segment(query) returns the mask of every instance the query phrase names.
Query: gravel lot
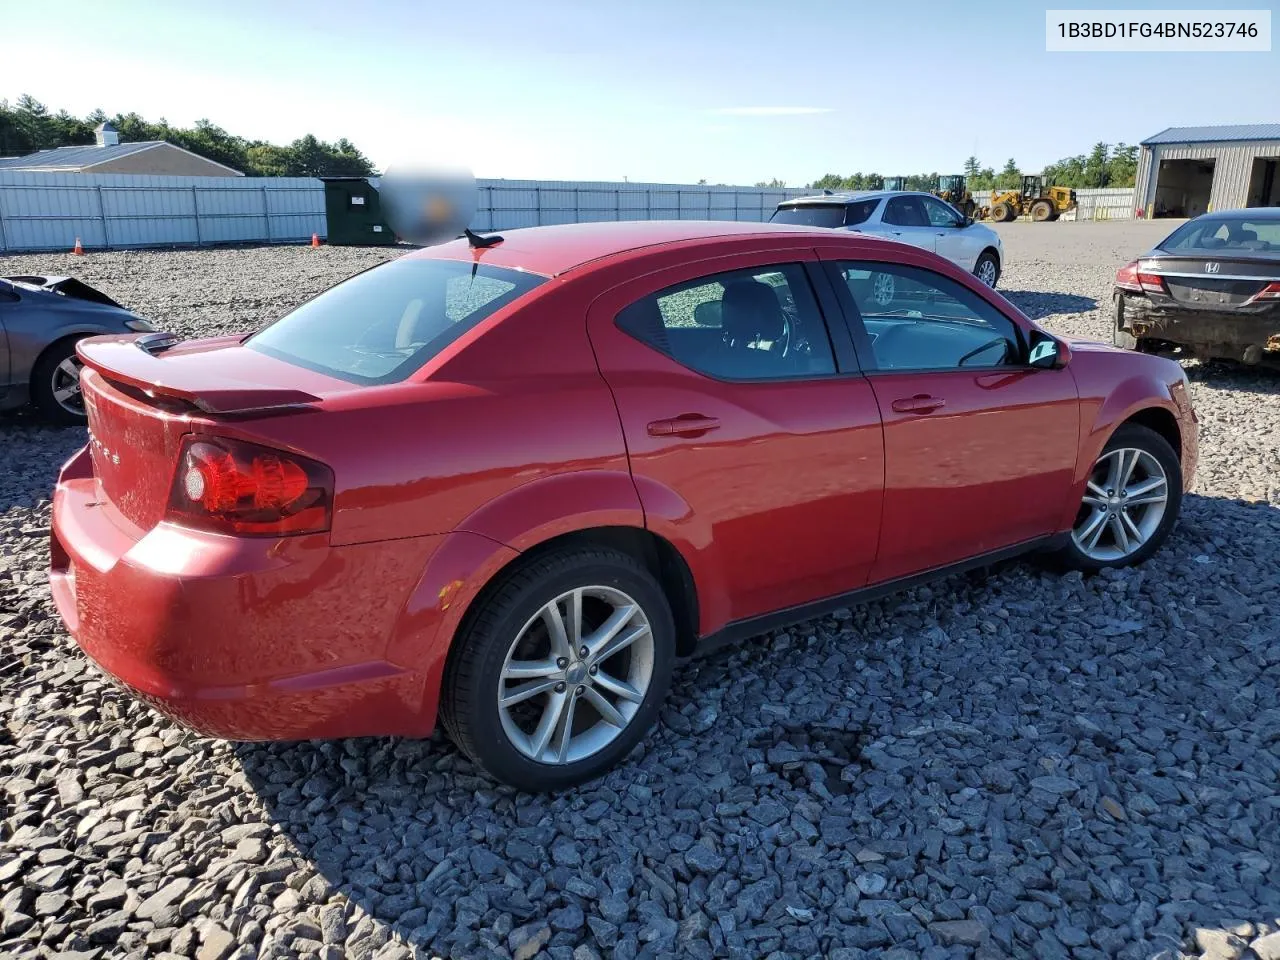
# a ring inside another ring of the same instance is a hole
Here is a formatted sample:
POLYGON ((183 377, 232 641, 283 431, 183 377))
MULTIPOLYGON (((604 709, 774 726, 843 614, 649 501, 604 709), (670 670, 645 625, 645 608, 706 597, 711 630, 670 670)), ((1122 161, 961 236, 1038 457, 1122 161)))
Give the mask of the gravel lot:
MULTIPOLYGON (((554 798, 519 796, 479 778, 446 742, 360 741, 282 746, 236 746, 192 736, 131 701, 93 673, 57 621, 45 582, 50 490, 59 463, 83 442, 83 431, 48 429, 21 415, 0 421, 0 956, 384 957, 861 957, 1280 957, 1280 376, 1191 366, 1203 434, 1200 476, 1171 544, 1141 569, 1084 579, 1018 564, 937 584, 754 640, 681 667, 661 724, 627 765, 587 788, 554 798)), ((246 328, 388 254, 327 247, 0 257, 0 272, 72 272, 184 335, 246 328)), ((1108 338, 1105 308, 1115 267, 1162 235, 1168 224, 1004 224, 1010 261, 1001 287, 1021 307, 1060 331, 1108 338)))

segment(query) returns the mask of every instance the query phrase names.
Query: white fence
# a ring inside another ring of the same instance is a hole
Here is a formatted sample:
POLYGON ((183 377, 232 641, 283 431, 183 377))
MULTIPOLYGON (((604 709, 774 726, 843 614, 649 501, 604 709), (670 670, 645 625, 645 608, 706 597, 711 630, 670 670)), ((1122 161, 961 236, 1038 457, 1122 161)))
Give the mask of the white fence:
MULTIPOLYGON (((104 248, 270 242, 300 242, 327 233, 323 182, 308 178, 227 178, 25 173, 0 171, 0 251, 69 250, 78 237, 86 248, 104 248)), ((729 186, 567 181, 488 180, 478 181, 478 210, 471 226, 478 230, 499 230, 530 226, 590 221, 674 219, 765 221, 781 200, 816 192, 800 188, 781 189, 729 186)), ((1125 219, 1134 217, 1133 189, 1078 190, 1077 220, 1125 219)))
MULTIPOLYGON (((0 251, 69 250, 78 237, 87 249, 253 242, 299 242, 327 234, 323 182, 309 178, 227 178, 25 173, 0 171, 0 251)), ((723 186, 588 182, 481 180, 474 229, 485 230, 600 220, 697 219, 766 221, 780 200, 810 191, 723 186)))
POLYGON ((781 200, 822 192, 803 188, 778 189, 753 187, 600 182, 480 180, 477 215, 473 227, 478 230, 497 230, 539 225, 597 221, 670 219, 766 221, 781 200))
POLYGON ((294 241, 311 238, 312 233, 326 233, 323 184, 311 178, 243 178, 25 173, 0 171, 0 250, 15 251, 55 249, 69 250, 77 238, 88 248, 216 244, 221 243, 294 241))
POLYGON ((1133 219, 1135 215, 1135 188, 1104 189, 1076 189, 1077 205, 1076 220, 1100 220, 1133 219))

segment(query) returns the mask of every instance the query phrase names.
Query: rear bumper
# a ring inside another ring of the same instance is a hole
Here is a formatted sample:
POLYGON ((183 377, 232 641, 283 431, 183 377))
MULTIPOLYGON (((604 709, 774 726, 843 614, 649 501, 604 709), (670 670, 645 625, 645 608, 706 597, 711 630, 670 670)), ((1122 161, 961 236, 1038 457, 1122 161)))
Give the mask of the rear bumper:
POLYGON ((1166 341, 1181 346, 1198 357, 1237 360, 1253 363, 1264 362, 1280 364, 1280 305, 1266 304, 1254 309, 1228 311, 1200 308, 1155 305, 1146 296, 1126 294, 1117 290, 1114 295, 1116 327, 1135 337, 1166 341))
POLYGON ((326 535, 273 539, 229 538, 164 523, 141 532, 101 498, 84 449, 64 466, 54 495, 50 579, 55 604, 73 638, 99 668, 156 709, 200 733, 236 740, 287 740, 378 735, 426 736, 434 724, 434 690, 425 698, 426 678, 416 666, 392 662, 386 654, 403 610, 440 538, 426 537, 332 548, 326 535))

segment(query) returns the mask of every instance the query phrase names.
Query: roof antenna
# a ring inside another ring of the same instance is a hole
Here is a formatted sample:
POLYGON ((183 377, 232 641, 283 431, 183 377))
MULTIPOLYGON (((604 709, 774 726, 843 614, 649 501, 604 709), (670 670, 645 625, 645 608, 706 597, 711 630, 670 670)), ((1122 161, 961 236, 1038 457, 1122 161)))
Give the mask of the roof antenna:
POLYGON ((494 235, 486 237, 481 236, 475 233, 469 228, 464 228, 464 235, 472 248, 486 248, 502 242, 504 238, 499 235, 494 235))
POLYGON ((823 193, 825 195, 829 195, 827 196, 833 195, 833 191, 829 189, 824 188, 823 193))

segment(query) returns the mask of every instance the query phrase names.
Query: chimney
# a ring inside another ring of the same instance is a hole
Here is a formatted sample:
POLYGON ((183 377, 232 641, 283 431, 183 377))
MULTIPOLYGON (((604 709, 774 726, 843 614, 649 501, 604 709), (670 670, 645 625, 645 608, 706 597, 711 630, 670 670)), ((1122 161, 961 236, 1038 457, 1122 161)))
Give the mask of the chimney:
POLYGON ((98 146, 112 146, 120 144, 119 134, 116 128, 108 121, 98 125, 95 129, 95 139, 98 146))

